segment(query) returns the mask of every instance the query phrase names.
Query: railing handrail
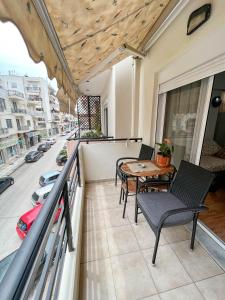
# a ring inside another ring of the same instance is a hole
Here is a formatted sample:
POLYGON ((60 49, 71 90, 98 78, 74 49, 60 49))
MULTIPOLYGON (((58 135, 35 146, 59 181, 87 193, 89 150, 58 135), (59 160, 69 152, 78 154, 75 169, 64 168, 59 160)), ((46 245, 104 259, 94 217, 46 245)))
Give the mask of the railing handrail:
POLYGON ((67 140, 80 140, 78 141, 87 143, 92 142, 112 142, 116 141, 114 142, 123 141, 136 141, 134 142, 142 141, 142 138, 135 138, 137 137, 131 138, 116 138, 112 137, 108 136, 110 137, 90 138, 76 138, 72 139, 68 138, 67 140))
MULTIPOLYGON (((63 193, 65 212, 66 214, 66 203, 64 189, 67 190, 67 180, 76 160, 77 168, 78 183, 80 183, 80 179, 78 150, 79 144, 79 140, 72 154, 68 160, 54 185, 52 190, 48 197, 48 201, 46 201, 37 218, 33 224, 27 236, 23 242, 10 265, 0 285, 0 290, 1 300, 17 299, 21 297, 26 289, 30 288, 28 280, 33 280, 33 277, 30 278, 30 274, 35 266, 36 260, 36 256, 39 257, 45 247, 50 231, 49 226, 51 226, 55 216, 54 212, 56 211, 58 203, 63 193)), ((70 222, 69 212, 67 210, 66 221, 66 222, 70 222)), ((67 237, 69 239, 68 243, 69 249, 71 246, 71 236, 67 237)), ((67 234, 69 229, 67 223, 67 234)), ((67 209, 69 209, 67 205, 67 209)))

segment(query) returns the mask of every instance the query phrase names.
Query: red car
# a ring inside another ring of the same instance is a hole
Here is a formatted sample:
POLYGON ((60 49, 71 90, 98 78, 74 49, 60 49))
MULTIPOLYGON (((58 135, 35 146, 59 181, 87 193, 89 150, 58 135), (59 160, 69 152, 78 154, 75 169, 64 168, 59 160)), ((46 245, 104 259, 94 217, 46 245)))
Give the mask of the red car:
MULTIPOLYGON (((43 206, 43 204, 39 204, 39 205, 26 212, 26 213, 21 216, 17 224, 16 229, 17 233, 21 239, 23 239, 25 238, 33 223, 37 217, 43 206)), ((64 204, 63 200, 61 200, 60 205, 56 213, 54 223, 56 223, 57 222, 62 208, 60 207, 64 204)))

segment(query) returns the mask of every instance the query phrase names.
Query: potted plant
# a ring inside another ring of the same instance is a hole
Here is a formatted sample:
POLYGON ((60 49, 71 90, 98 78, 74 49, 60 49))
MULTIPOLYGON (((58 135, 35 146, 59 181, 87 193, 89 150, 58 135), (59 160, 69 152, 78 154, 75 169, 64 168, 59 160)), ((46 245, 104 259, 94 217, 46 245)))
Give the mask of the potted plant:
POLYGON ((159 149, 156 156, 156 162, 159 167, 166 167, 170 165, 171 158, 172 154, 174 151, 174 147, 169 139, 164 139, 162 143, 156 143, 159 147, 159 149))

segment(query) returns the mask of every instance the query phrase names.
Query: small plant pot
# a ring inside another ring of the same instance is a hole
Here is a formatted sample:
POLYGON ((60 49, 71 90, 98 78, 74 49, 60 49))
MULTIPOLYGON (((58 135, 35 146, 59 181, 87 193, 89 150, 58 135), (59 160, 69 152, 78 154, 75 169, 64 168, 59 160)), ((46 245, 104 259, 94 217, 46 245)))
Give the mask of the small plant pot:
POLYGON ((156 156, 156 164, 160 167, 166 167, 170 165, 171 160, 171 156, 168 157, 158 154, 156 156))

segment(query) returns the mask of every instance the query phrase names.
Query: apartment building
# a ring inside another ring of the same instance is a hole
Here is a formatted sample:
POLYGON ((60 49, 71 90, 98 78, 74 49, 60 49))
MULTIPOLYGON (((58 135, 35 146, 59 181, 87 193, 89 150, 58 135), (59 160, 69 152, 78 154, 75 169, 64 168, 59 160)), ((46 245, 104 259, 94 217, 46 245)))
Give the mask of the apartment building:
POLYGON ((1 165, 14 159, 16 156, 21 154, 24 150, 28 149, 38 143, 41 139, 41 137, 55 134, 58 132, 57 127, 57 123, 54 123, 54 131, 51 124, 53 124, 51 108, 52 96, 47 82, 45 79, 38 77, 34 77, 11 75, 0 75, 0 163, 1 165))

